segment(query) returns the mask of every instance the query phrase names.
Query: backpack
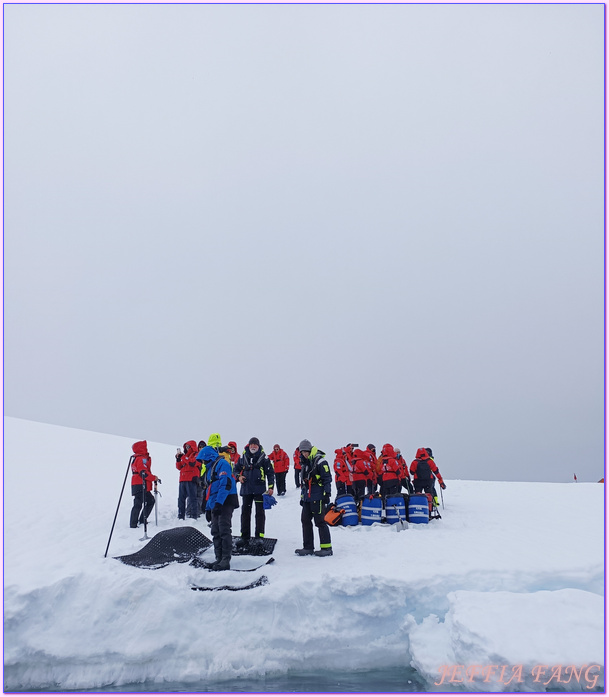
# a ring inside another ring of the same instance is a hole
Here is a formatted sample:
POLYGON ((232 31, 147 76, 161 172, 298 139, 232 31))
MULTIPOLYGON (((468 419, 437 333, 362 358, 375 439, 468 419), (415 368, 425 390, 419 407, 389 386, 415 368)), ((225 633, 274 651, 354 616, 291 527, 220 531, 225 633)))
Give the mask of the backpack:
POLYGON ((432 481, 432 475, 430 466, 427 460, 417 460, 417 465, 416 476, 419 481, 432 481))
POLYGON ((331 504, 327 512, 324 517, 326 523, 331 526, 335 526, 339 525, 345 512, 345 509, 337 508, 335 504, 331 504))

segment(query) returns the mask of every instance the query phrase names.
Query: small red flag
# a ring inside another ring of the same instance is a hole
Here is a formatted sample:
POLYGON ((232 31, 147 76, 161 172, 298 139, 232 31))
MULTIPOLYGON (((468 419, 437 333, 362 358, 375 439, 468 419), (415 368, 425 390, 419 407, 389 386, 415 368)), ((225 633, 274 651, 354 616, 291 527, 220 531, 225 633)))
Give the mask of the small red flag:
POLYGON ((577 478, 575 473, 574 476, 574 481, 577 482, 577 478))

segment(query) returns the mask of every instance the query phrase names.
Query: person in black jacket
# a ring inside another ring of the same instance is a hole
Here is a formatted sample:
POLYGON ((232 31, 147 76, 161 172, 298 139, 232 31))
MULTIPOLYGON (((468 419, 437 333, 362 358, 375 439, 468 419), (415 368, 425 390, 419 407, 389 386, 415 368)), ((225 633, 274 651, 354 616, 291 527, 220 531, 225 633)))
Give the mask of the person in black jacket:
POLYGON ((264 537, 265 523, 265 513, 263 499, 264 492, 272 496, 274 487, 274 471, 271 463, 261 447, 258 438, 252 437, 239 460, 235 466, 234 471, 237 480, 241 483, 240 494, 243 498, 241 520, 241 543, 247 542, 251 537, 251 518, 252 504, 255 504, 255 537, 264 537))
POLYGON ((299 556, 314 555, 323 557, 333 555, 329 527, 324 518, 331 496, 331 487, 332 477, 329 465, 325 459, 325 453, 313 446, 306 438, 299 445, 301 468, 301 519, 303 535, 303 548, 294 551, 299 556), (320 550, 314 551, 314 544, 313 521, 318 529, 320 542, 320 550))

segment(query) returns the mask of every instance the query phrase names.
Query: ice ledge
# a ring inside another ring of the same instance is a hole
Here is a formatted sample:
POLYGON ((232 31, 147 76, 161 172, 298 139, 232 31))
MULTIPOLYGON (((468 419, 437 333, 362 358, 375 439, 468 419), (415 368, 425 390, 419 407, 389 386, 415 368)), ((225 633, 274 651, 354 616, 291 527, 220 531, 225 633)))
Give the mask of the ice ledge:
POLYGON ((545 691, 548 687, 569 690, 596 690, 604 685, 604 598, 597 594, 579 589, 562 589, 529 593, 456 591, 448 593, 449 609, 443 621, 431 614, 409 632, 412 665, 438 690, 456 688, 485 691, 545 691))

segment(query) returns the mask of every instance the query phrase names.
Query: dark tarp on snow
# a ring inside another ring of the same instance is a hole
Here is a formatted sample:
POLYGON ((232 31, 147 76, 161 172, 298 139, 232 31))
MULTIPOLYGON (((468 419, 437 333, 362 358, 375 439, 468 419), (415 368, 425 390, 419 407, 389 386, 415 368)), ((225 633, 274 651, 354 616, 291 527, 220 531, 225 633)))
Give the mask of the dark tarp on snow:
MULTIPOLYGON (((183 563, 192 561, 204 553, 213 543, 205 535, 195 528, 189 525, 159 532, 138 552, 128 555, 120 556, 115 558, 126 564, 148 569, 159 569, 173 562, 183 563)), ((240 544, 242 538, 233 536, 232 555, 243 555, 264 556, 272 554, 277 540, 273 538, 255 538, 248 541, 244 544, 240 544)))
POLYGON ((138 552, 115 558, 126 564, 149 569, 159 569, 173 562, 184 563, 200 555, 212 545, 212 541, 195 528, 190 526, 176 528, 159 532, 138 552))

